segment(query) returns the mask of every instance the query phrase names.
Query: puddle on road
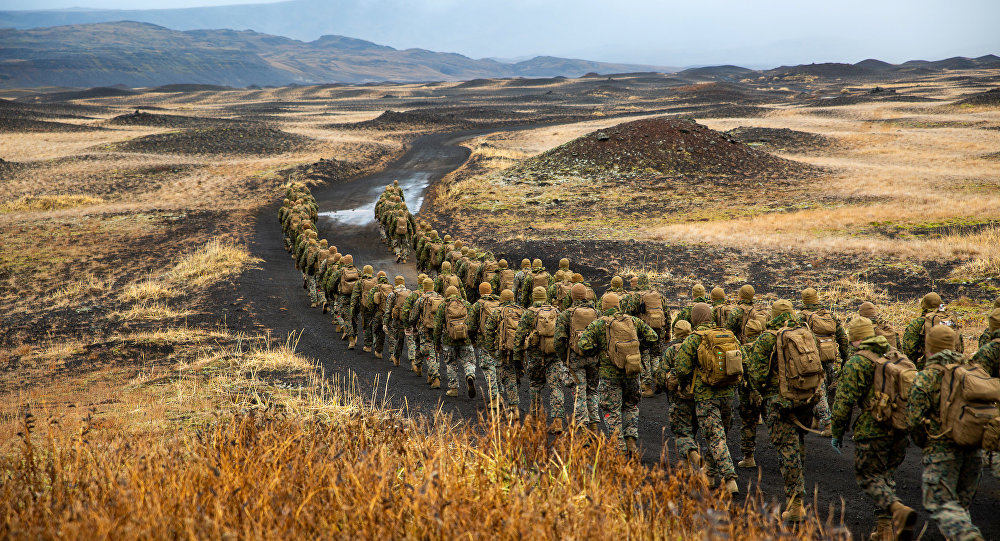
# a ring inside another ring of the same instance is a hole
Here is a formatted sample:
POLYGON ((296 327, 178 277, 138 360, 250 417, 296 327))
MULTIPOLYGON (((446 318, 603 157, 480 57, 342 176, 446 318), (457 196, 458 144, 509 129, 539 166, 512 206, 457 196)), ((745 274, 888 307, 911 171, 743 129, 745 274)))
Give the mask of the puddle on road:
MULTIPOLYGON (((364 204, 355 208, 321 212, 319 214, 321 220, 326 220, 337 223, 355 226, 365 226, 374 222, 374 206, 384 189, 384 186, 378 186, 370 190, 371 199, 364 204)), ((427 172, 416 172, 405 178, 399 179, 407 206, 413 212, 419 209, 422 203, 425 190, 429 184, 431 173, 427 172)))

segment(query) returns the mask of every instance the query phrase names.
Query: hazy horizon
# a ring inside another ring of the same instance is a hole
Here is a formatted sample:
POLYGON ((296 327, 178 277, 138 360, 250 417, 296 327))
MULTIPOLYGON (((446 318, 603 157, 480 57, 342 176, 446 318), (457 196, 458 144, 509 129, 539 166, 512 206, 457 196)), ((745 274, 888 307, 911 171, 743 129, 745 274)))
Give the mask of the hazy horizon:
POLYGON ((994 26, 1000 18, 1000 2, 989 0, 959 0, 944 6, 929 0, 892 1, 877 3, 852 0, 820 6, 789 0, 768 0, 752 3, 710 0, 696 4, 674 1, 626 0, 609 9, 606 3, 593 0, 540 2, 525 0, 511 0, 502 4, 451 0, 406 1, 402 0, 298 0, 309 16, 299 18, 274 2, 219 0, 143 1, 105 0, 1 0, 0 10, 81 9, 125 9, 137 19, 175 28, 158 20, 181 20, 175 8, 262 4, 249 9, 217 8, 204 11, 218 18, 187 18, 175 29, 212 28, 248 29, 310 41, 324 34, 344 35, 402 49, 417 48, 462 54, 474 58, 518 58, 545 55, 601 61, 666 66, 736 64, 755 68, 791 64, 831 62, 854 63, 871 57, 894 63, 917 59, 934 60, 957 56, 973 57, 1000 52, 1000 37, 994 26), (163 9, 159 12, 133 11, 146 9, 163 9))

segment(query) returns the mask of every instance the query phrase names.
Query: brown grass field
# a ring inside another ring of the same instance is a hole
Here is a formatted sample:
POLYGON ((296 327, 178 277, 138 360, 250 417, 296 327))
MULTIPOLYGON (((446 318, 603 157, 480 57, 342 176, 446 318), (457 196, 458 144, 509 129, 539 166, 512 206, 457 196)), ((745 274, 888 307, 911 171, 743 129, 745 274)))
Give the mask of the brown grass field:
MULTIPOLYGON (((422 212, 441 229, 480 245, 518 255, 572 241, 597 242, 593 260, 575 258, 598 279, 647 269, 674 299, 698 280, 735 289, 747 281, 774 286, 758 288, 767 300, 818 284, 826 301, 846 317, 863 299, 878 302, 899 327, 915 314, 917 297, 936 287, 964 318, 966 336, 979 335, 988 305, 999 292, 1000 107, 951 107, 958 96, 987 89, 998 74, 974 72, 963 86, 942 76, 884 86, 938 102, 864 102, 833 107, 808 107, 787 89, 744 81, 747 91, 774 98, 764 115, 719 117, 681 110, 690 91, 623 79, 631 91, 608 90, 584 79, 520 88, 515 80, 467 90, 457 84, 312 87, 155 94, 49 103, 26 90, 0 92, 8 103, 77 113, 61 121, 104 129, 67 132, 0 130, 0 538, 476 538, 839 539, 848 535, 831 509, 816 509, 796 532, 786 529, 759 493, 738 504, 708 488, 704 477, 601 453, 572 437, 549 441, 541 427, 410 414, 360 392, 347 374, 324 375, 316 360, 296 354, 297 336, 274 336, 248 311, 223 319, 219 307, 240 305, 243 293, 233 286, 236 276, 259 263, 249 248, 258 215, 269 218, 287 180, 335 183, 383 167, 425 132, 456 127, 377 123, 387 108, 443 116, 450 108, 470 126, 486 130, 529 124, 531 128, 469 137, 472 159, 430 191, 422 212), (689 117, 718 132, 742 126, 785 128, 825 136, 828 148, 782 149, 755 143, 750 146, 822 170, 821 174, 719 189, 734 196, 720 199, 696 179, 620 183, 618 177, 574 178, 533 186, 504 183, 507 170, 587 133, 662 114, 689 117), (148 126, 113 123, 137 109, 163 118, 148 126), (716 274, 697 274, 720 252, 729 257, 716 274), (656 252, 648 259, 622 247, 633 241, 656 252), (542 93, 552 89, 566 98, 551 106, 542 93), (663 212, 635 212, 637 204, 663 212)), ((801 90, 804 101, 822 95, 863 95, 865 86, 818 80, 801 90)))

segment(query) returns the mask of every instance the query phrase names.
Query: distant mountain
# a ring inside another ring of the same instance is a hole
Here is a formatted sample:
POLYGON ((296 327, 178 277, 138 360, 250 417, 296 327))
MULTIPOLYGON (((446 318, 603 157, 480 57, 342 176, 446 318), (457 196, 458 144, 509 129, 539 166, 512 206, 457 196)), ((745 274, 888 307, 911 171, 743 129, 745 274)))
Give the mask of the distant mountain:
POLYGON ((249 31, 219 30, 176 31, 152 24, 126 21, 18 30, 0 30, 0 87, 61 86, 87 87, 120 84, 133 87, 175 84, 208 84, 233 86, 329 83, 361 83, 379 81, 421 81, 466 80, 477 78, 579 76, 589 72, 614 73, 658 70, 651 66, 605 63, 550 57, 539 57, 511 64, 419 49, 400 50, 362 40, 339 36, 325 36, 308 43, 288 38, 249 31))

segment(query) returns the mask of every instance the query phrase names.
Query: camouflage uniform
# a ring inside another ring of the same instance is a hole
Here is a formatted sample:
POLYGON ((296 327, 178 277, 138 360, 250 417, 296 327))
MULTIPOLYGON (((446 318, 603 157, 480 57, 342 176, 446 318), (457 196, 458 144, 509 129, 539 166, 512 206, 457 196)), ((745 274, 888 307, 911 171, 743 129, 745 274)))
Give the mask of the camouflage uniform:
POLYGON ((680 310, 675 318, 674 317, 673 323, 683 320, 691 324, 691 311, 694 304, 701 303, 711 304, 710 298, 703 296, 695 297, 692 302, 680 310))
MULTIPOLYGON (((386 300, 382 315, 383 324, 387 342, 387 347, 391 357, 401 362, 403 359, 403 349, 405 337, 404 311, 401 309, 399 318, 392 317, 392 311, 398 295, 403 295, 408 291, 404 285, 396 285, 386 300)), ((412 363, 414 356, 412 353, 408 358, 412 363)))
POLYGON ((914 362, 918 370, 922 370, 924 366, 924 326, 927 314, 936 311, 938 307, 934 307, 930 309, 922 309, 921 316, 914 319, 906 326, 901 343, 901 352, 914 362))
POLYGON ((530 272, 530 267, 518 270, 515 274, 511 290, 515 295, 515 301, 524 306, 524 305, 520 296, 521 291, 525 278, 530 272))
POLYGON ((415 225, 413 221, 412 215, 405 211, 402 211, 392 216, 388 224, 388 229, 391 234, 391 245, 398 262, 406 263, 409 252, 409 238, 415 231, 415 225), (396 233, 399 220, 404 220, 407 222, 405 235, 396 233))
MULTIPOLYGON (((641 384, 648 389, 652 389, 653 385, 652 373, 657 369, 662 355, 662 344, 669 342, 669 324, 671 320, 670 310, 666 306, 666 299, 657 292, 660 296, 663 309, 665 326, 661 328, 654 329, 660 338, 649 350, 642 352, 642 365, 641 384)), ((627 293, 621 298, 620 305, 623 312, 636 317, 641 317, 643 294, 651 290, 649 280, 646 274, 640 274, 637 283, 638 291, 627 293)))
MULTIPOLYGON (((698 451, 698 446, 695 439, 698 429, 698 425, 695 402, 689 388, 685 390, 678 388, 670 389, 668 381, 672 380, 676 381, 676 358, 683 341, 674 341, 664 348, 662 358, 658 369, 654 374, 654 380, 657 391, 670 390, 668 419, 675 442, 675 446, 678 457, 687 457, 691 451, 698 451)), ((708 471, 713 473, 716 469, 712 455, 708 454, 705 458, 708 471)))
POLYGON ((603 297, 609 294, 614 294, 619 297, 619 309, 621 306, 621 299, 624 299, 627 294, 624 288, 622 286, 621 288, 609 287, 600 297, 595 304, 596 306, 601 307, 603 306, 603 297))
POLYGON ((350 298, 349 304, 348 317, 352 325, 350 336, 356 337, 363 332, 363 345, 367 348, 372 348, 373 340, 370 325, 374 312, 374 308, 369 308, 364 305, 363 300, 363 282, 366 280, 374 280, 374 274, 362 272, 360 277, 354 288, 350 298))
POLYGON ((446 328, 446 309, 451 302, 460 302, 467 310, 466 323, 468 327, 468 316, 471 311, 471 305, 456 294, 455 296, 449 298, 439 306, 435 316, 435 324, 433 334, 434 343, 439 347, 447 369, 448 390, 458 389, 458 368, 461 364, 466 379, 475 378, 476 363, 470 338, 455 340, 450 337, 446 328))
POLYGON ((372 307, 368 333, 371 337, 372 350, 379 358, 382 354, 386 339, 386 332, 384 326, 385 321, 384 316, 384 308, 381 308, 375 301, 375 295, 379 290, 379 285, 384 284, 388 284, 390 280, 385 276, 379 276, 377 279, 377 285, 368 291, 366 302, 372 307))
POLYGON ((418 351, 415 363, 418 368, 424 367, 429 381, 440 378, 440 369, 438 355, 433 338, 433 329, 429 329, 421 323, 421 317, 423 310, 423 306, 428 296, 428 293, 421 293, 414 301, 409 312, 410 323, 417 328, 417 337, 418 351))
MULTIPOLYGON (((401 322, 403 326, 408 358, 409 358, 413 367, 418 368, 423 366, 423 362, 417 354, 417 344, 419 333, 419 323, 412 322, 411 313, 413 313, 416 306, 417 301, 421 296, 421 291, 417 290, 411 292, 404 303, 401 313, 401 322)), ((418 309, 415 313, 419 313, 418 309)))
MULTIPOLYGON (((639 402, 641 398, 639 375, 627 375, 623 369, 616 368, 608 353, 607 320, 602 318, 591 323, 583 333, 579 341, 579 345, 584 354, 598 357, 600 406, 604 413, 604 422, 609 432, 618 438, 618 449, 623 452, 627 449, 625 438, 638 438, 639 402)), ((648 348, 658 340, 657 333, 644 322, 632 317, 640 343, 641 349, 648 348)), ((612 308, 603 312, 602 316, 613 317, 619 313, 619 308, 612 308)))
MULTIPOLYGON (((995 378, 1000 377, 1000 329, 996 330, 992 330, 987 329, 983 334, 986 339, 971 359, 971 363, 980 365, 990 376, 995 378)), ((987 461, 994 476, 1000 479, 1000 453, 989 453, 987 457, 987 461)))
POLYGON ((523 306, 527 307, 533 305, 532 293, 535 286, 533 282, 536 276, 544 272, 547 276, 547 283, 542 287, 547 291, 554 282, 554 279, 551 274, 548 274, 544 267, 533 267, 529 273, 526 273, 522 281, 521 290, 517 297, 521 299, 523 306))
POLYGON ((798 322, 792 313, 782 313, 768 322, 767 331, 757 339, 747 360, 747 377, 750 388, 762 395, 771 442, 777 452, 787 500, 797 499, 802 502, 805 494, 804 464, 805 456, 804 431, 792 421, 793 417, 798 419, 801 424, 808 426, 811 422, 813 406, 811 402, 793 402, 779 395, 778 370, 772 368, 771 357, 776 345, 776 331, 789 324, 794 325, 798 322))
MULTIPOLYGON (((740 447, 742 456, 747 459, 755 454, 758 423, 762 416, 762 399, 759 393, 752 392, 745 379, 739 387, 739 403, 741 426, 741 440, 740 447)), ((753 344, 747 343, 743 327, 743 319, 754 306, 754 302, 740 299, 732 310, 724 327, 734 333, 743 344, 744 359, 748 358, 753 344)))
POLYGON ((500 398, 498 366, 496 358, 493 351, 488 346, 486 322, 480 323, 484 309, 484 303, 491 301, 500 301, 499 296, 491 293, 480 297, 471 307, 468 324, 469 333, 475 347, 480 367, 486 381, 488 395, 491 404, 496 403, 500 398))
POLYGON ((963 362, 963 356, 950 350, 944 350, 926 359, 926 367, 918 373, 913 383, 907 405, 907 422, 915 443, 922 448, 924 468, 922 478, 924 507, 934 520, 945 537, 956 540, 983 539, 980 530, 972 524, 968 509, 980 484, 983 466, 981 449, 960 447, 947 437, 931 438, 927 434, 941 434, 940 411, 940 398, 942 374, 941 367, 947 364, 963 362))
MULTIPOLYGON (((340 282, 345 269, 354 267, 352 264, 350 267, 346 266, 338 271, 333 278, 334 287, 338 293, 336 305, 336 313, 339 318, 338 324, 343 325, 345 331, 349 337, 357 337, 357 332, 354 326, 354 321, 353 314, 351 310, 351 294, 343 294, 339 293, 340 282)), ((354 284, 354 291, 360 290, 360 279, 354 284)))
MULTIPOLYGON (((542 395, 543 389, 547 384, 549 388, 549 413, 553 419, 561 419, 565 417, 564 402, 564 393, 561 385, 563 372, 563 368, 556 354, 544 354, 537 345, 526 344, 526 340, 535 329, 535 312, 530 309, 551 305, 541 301, 535 301, 523 314, 515 335, 515 343, 520 350, 517 352, 525 366, 529 384, 530 412, 543 418, 542 395)), ((530 286, 531 282, 526 279, 525 286, 530 286)))
MULTIPOLYGON (((512 351, 501 351, 498 336, 501 326, 500 311, 498 310, 491 315, 486 324, 483 347, 492 354, 497 363, 498 388, 501 399, 514 411, 518 411, 519 405, 519 383, 512 351)), ((502 302, 500 307, 513 306, 520 306, 514 300, 507 302, 502 302)))
POLYGON ((573 378, 574 400, 573 418, 575 423, 581 426, 586 426, 599 422, 599 398, 598 393, 599 377, 596 357, 578 355, 572 348, 570 342, 574 337, 570 335, 571 319, 574 310, 578 308, 589 308, 596 309, 591 301, 586 300, 574 301, 570 308, 560 313, 557 320, 555 335, 555 343, 558 359, 567 359, 568 368, 573 378))
POLYGON ((677 352, 674 369, 680 387, 687 388, 693 383, 693 395, 698 423, 704 430, 709 449, 708 456, 712 457, 708 472, 710 476, 726 480, 737 478, 727 441, 727 433, 731 423, 731 405, 735 392, 735 384, 716 387, 708 386, 698 374, 698 351, 702 338, 697 332, 713 329, 712 322, 699 325, 684 341, 677 352))
MULTIPOLYGON (((845 331, 839 318, 831 315, 836 323, 835 339, 838 345, 839 355, 840 360, 824 363, 826 375, 823 381, 820 396, 813 413, 822 427, 829 427, 831 418, 830 404, 831 393, 835 392, 838 374, 843 362, 847 359, 850 352, 850 348, 845 331)), ((821 304, 805 304, 799 314, 799 318, 802 324, 808 327, 807 319, 810 314, 824 308, 821 304)))
MULTIPOLYGON (((893 429, 891 424, 876 421, 868 406, 874 399, 874 388, 875 363, 860 354, 853 354, 846 362, 841 373, 833 408, 831 430, 834 439, 841 440, 851 422, 853 409, 856 405, 862 410, 853 426, 853 439, 856 443, 854 464, 856 479, 860 488, 872 499, 875 505, 875 517, 891 517, 890 505, 900 500, 895 493, 895 471, 903 463, 908 442, 907 432, 893 429)), ((860 342, 859 350, 869 351, 880 356, 884 355, 891 349, 886 337, 876 336, 860 342)))

